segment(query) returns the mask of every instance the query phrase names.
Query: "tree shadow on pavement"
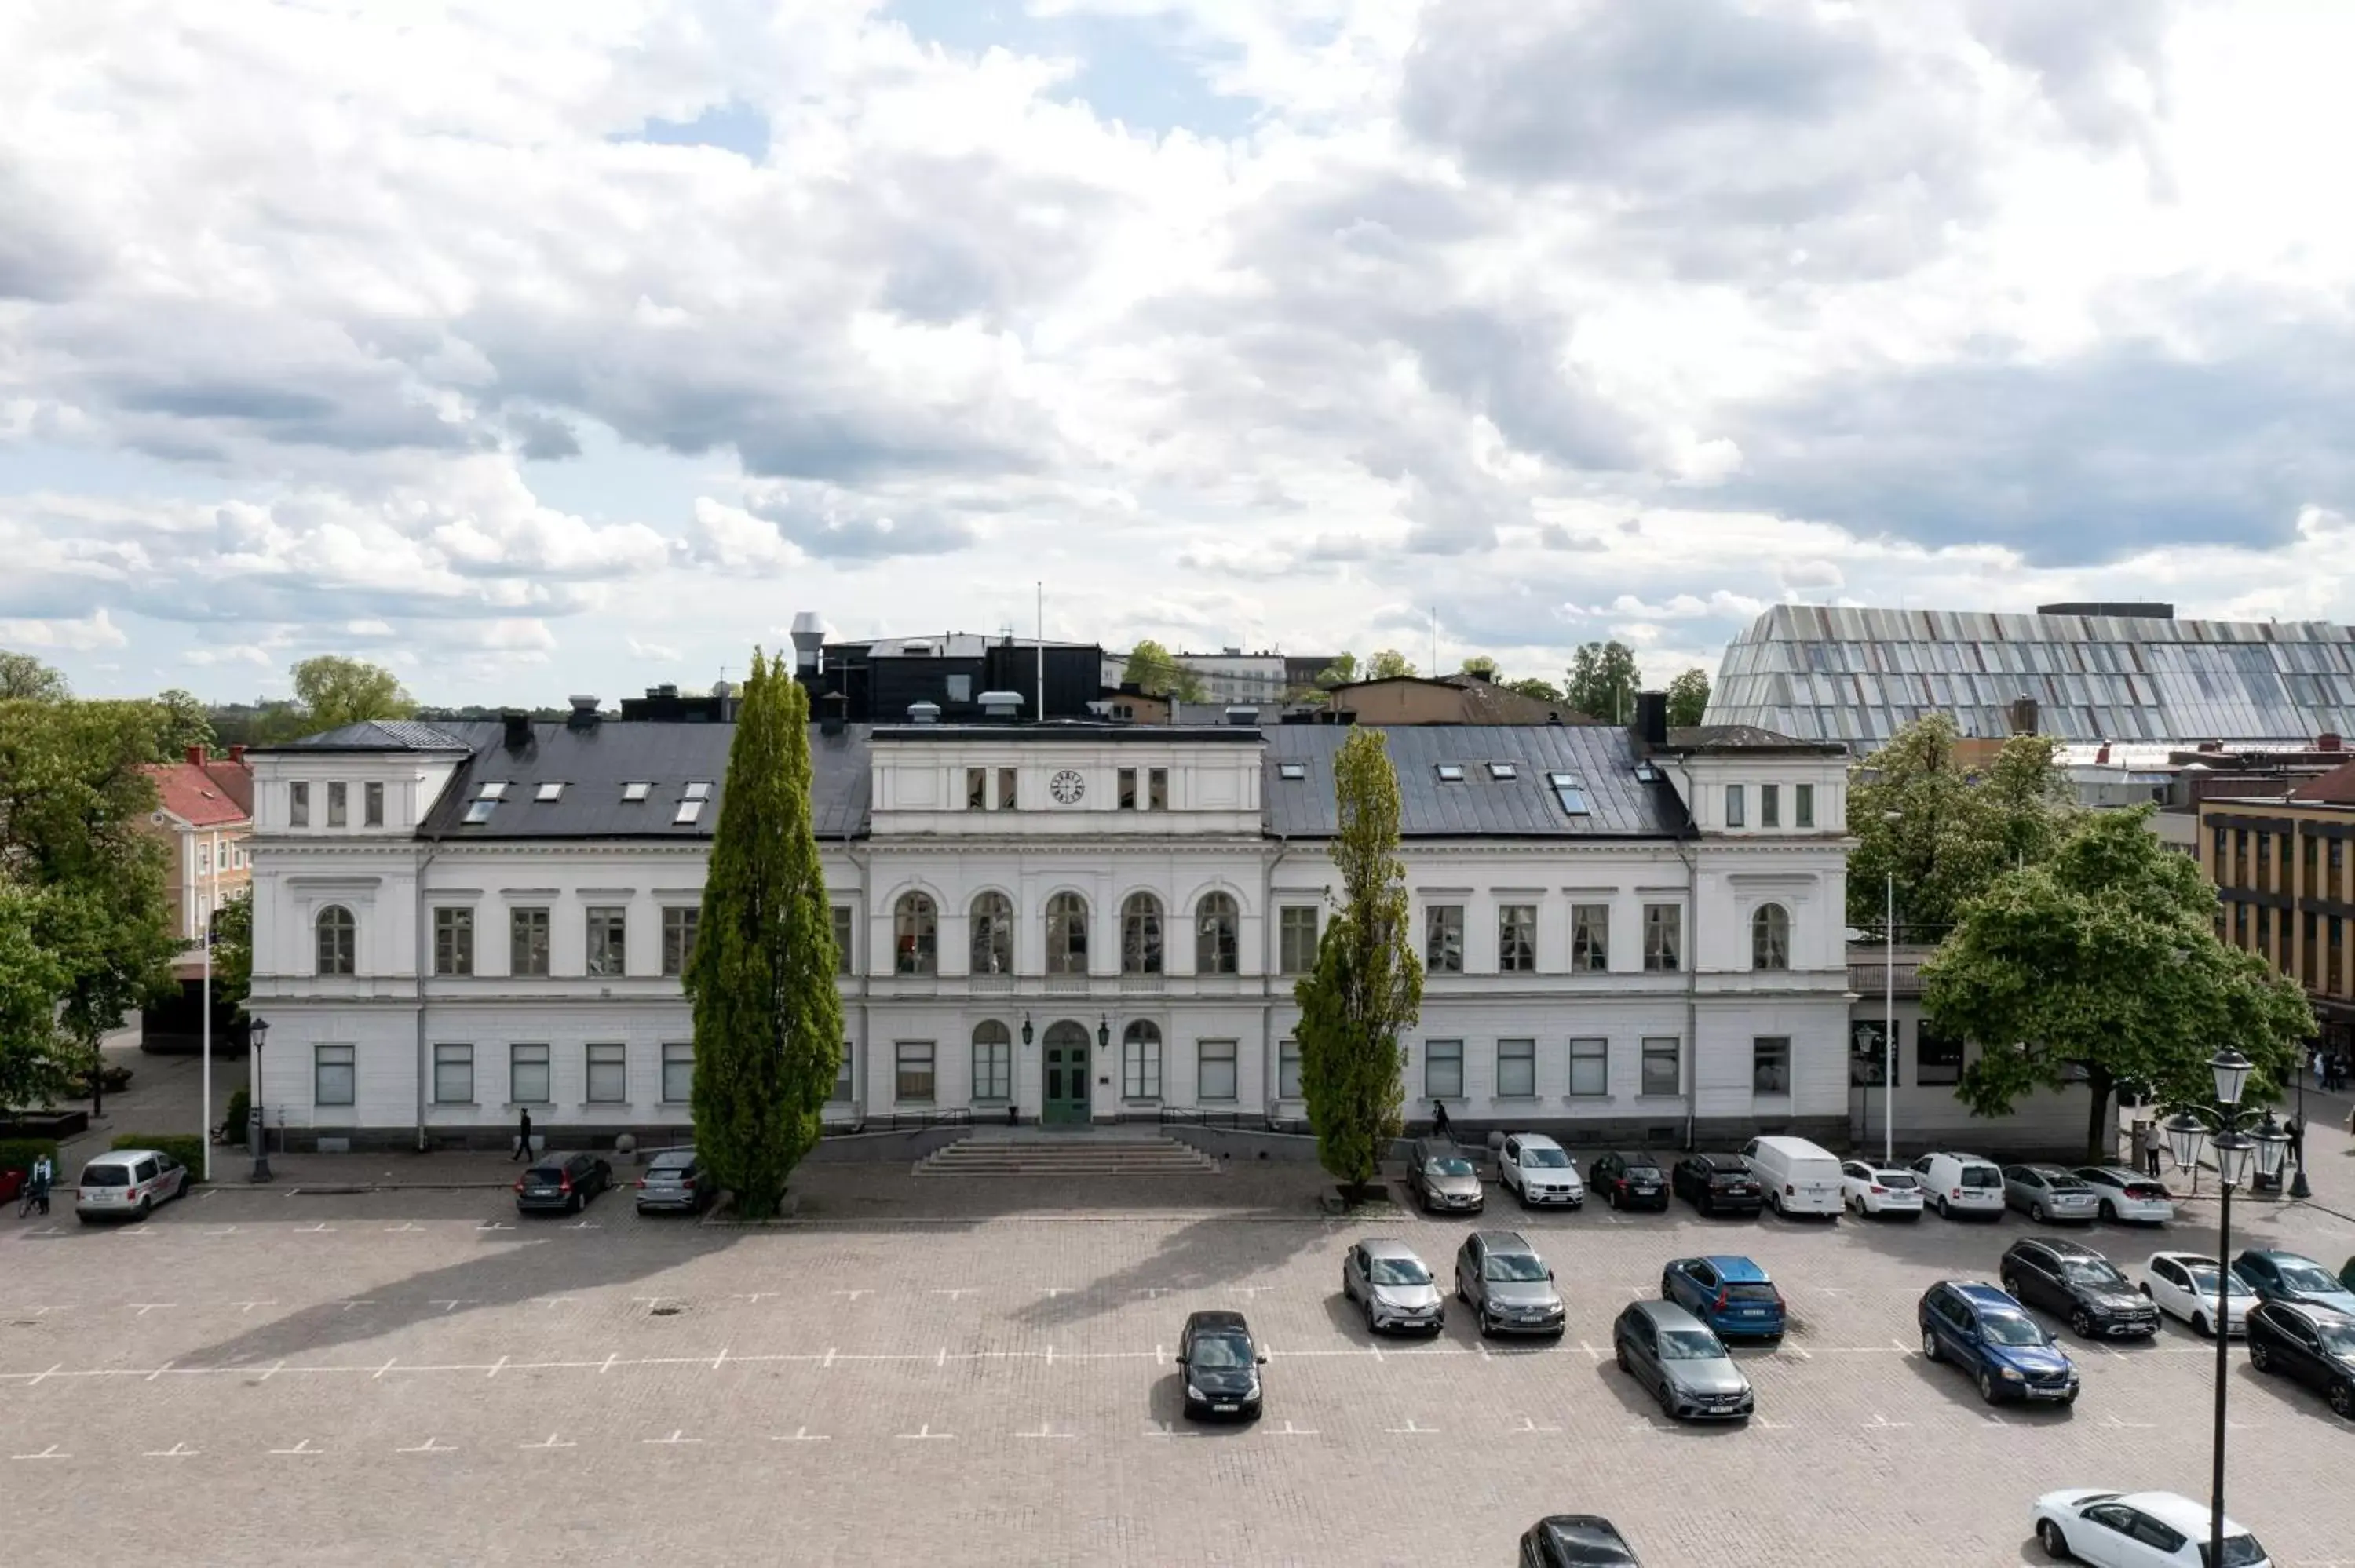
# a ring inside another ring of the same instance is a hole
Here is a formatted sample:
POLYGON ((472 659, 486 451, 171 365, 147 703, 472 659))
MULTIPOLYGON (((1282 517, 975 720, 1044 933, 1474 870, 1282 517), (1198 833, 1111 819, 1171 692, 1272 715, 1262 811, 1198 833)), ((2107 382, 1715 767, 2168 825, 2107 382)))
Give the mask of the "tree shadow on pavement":
POLYGON ((1305 1213, 1252 1216, 1240 1211, 1237 1214, 1196 1219, 1172 1232, 1151 1256, 1097 1278, 1086 1289, 1049 1296, 1012 1314, 1012 1321, 1032 1330, 1048 1330, 1083 1321, 1129 1303, 1137 1295, 1153 1290, 1187 1291, 1229 1285, 1261 1272, 1279 1268, 1305 1248, 1322 1243, 1332 1234, 1331 1227, 1305 1213), (1254 1218, 1292 1222, 1253 1224, 1254 1218))

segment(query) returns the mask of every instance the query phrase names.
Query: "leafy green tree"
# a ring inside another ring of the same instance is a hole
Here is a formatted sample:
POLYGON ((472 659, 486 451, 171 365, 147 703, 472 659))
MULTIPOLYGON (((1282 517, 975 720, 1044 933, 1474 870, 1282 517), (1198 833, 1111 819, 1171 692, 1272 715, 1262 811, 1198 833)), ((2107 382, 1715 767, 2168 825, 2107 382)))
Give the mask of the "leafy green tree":
POLYGON ((1633 651, 1621 642, 1615 641, 1584 643, 1575 652, 1563 692, 1570 705, 1604 723, 1624 723, 1634 713, 1634 695, 1642 680, 1633 651))
POLYGON ((1487 655, 1475 655, 1463 661, 1460 668, 1463 674, 1495 683, 1499 678, 1499 665, 1494 658, 1487 655))
POLYGON ((1352 683, 1359 678, 1358 662, 1354 654, 1345 650, 1333 659, 1316 677, 1316 684, 1328 690, 1336 686, 1352 683))
POLYGON ((1668 689, 1668 725, 1677 727, 1690 727, 1703 724, 1711 688, 1707 673, 1702 668, 1689 668, 1674 678, 1668 689))
POLYGON ((65 676, 33 655, 0 649, 0 701, 21 700, 49 702, 65 700, 70 694, 65 676))
POLYGON ((1146 694, 1187 702, 1205 701, 1205 687, 1199 674, 1182 664, 1159 642, 1147 639, 1135 643, 1122 674, 1124 683, 1135 685, 1146 694))
POLYGON ((1504 681, 1499 683, 1505 688, 1541 702, 1559 706, 1567 705, 1562 691, 1551 683, 1537 677, 1527 677, 1504 681))
POLYGON ((791 1171, 820 1137, 820 1112, 840 1068, 843 1030, 831 913, 812 823, 807 698, 783 658, 769 662, 757 649, 739 711, 694 949, 683 980, 693 1004, 696 1065, 691 1100, 698 1148, 746 1218, 766 1218, 778 1213, 791 1171))
POLYGON ((213 990, 216 1001, 232 1004, 240 1017, 250 988, 252 906, 249 889, 220 904, 212 917, 213 948, 213 990))
POLYGON ((1374 652, 1366 662, 1360 680, 1372 681, 1415 676, 1418 673, 1416 666, 1401 653, 1394 650, 1383 649, 1374 652))
POLYGON ((1335 783, 1339 825, 1329 850, 1342 884, 1342 901, 1323 934, 1314 971, 1297 982, 1302 1090, 1324 1168, 1357 1195, 1377 1175, 1383 1152, 1401 1130, 1403 1053, 1398 1035, 1418 1020, 1423 972, 1410 939, 1408 895, 1398 852, 1401 806, 1396 777, 1379 729, 1356 729, 1335 755, 1335 783))
POLYGON ((390 671, 367 662, 336 655, 320 655, 297 662, 292 672, 295 695, 306 712, 308 726, 314 732, 368 720, 411 718, 417 705, 390 671))
POLYGON ((2255 954, 2221 944, 2211 932, 2216 896, 2195 862, 2164 846, 2147 828, 2152 807, 2077 816, 2049 858, 2003 873, 1963 910, 1960 922, 1923 970, 1926 1015, 1940 1032, 1978 1042, 1983 1051, 1965 1072, 1957 1094, 1977 1115, 2001 1116, 2034 1087, 2060 1087, 2078 1069, 2089 1091, 2087 1158, 2107 1160, 2115 1150, 2114 1091, 2124 1082, 2147 1090, 2167 1105, 2205 1104, 2212 1092, 2207 1060, 2221 1044, 2235 1044, 2254 1062, 2253 1103, 2264 1104, 2295 1070, 2299 1044, 2316 1027, 2303 992, 2255 954))
POLYGON ((44 895, 0 874, 0 1109, 47 1108, 71 1087, 72 1055, 56 1022, 67 976, 41 938, 44 895))
POLYGON ((158 740, 165 760, 183 758, 190 746, 216 747, 218 738, 207 705, 191 693, 176 688, 162 691, 153 701, 160 715, 158 740))
POLYGON ((1858 842, 1849 860, 1849 925, 1878 934, 1884 921, 1887 874, 1894 867, 1896 917, 1901 936, 1934 942, 1959 921, 1963 908, 2007 870, 2041 862, 2051 854, 2073 813, 2070 787, 2051 736, 2024 736, 2010 738, 1985 771, 1965 766, 1954 721, 1938 713, 1909 724, 1852 770, 1847 821, 1858 842))

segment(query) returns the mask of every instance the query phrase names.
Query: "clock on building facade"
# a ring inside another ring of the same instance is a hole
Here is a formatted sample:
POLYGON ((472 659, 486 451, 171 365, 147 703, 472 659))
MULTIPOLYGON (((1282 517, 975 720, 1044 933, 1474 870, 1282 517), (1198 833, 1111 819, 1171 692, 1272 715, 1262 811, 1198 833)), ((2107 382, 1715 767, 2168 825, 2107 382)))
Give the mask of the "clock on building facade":
POLYGON ((1083 797, 1085 787, 1084 777, 1077 770, 1066 768, 1058 771, 1050 777, 1049 786, 1051 796, 1060 804, 1069 806, 1076 803, 1083 797))

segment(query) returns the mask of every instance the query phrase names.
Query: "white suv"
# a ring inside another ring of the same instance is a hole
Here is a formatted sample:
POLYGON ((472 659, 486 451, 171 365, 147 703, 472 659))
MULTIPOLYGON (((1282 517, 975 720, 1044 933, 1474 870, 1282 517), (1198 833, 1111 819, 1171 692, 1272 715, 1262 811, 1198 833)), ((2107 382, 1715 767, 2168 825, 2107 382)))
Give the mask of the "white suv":
POLYGON ((1500 1182, 1524 1204, 1561 1204, 1574 1209, 1582 1206, 1585 1192, 1574 1161, 1550 1136, 1536 1133, 1506 1134, 1496 1154, 1500 1182))
POLYGON ((2001 1218, 2008 1207, 2005 1181, 2000 1168, 1984 1158, 1966 1153, 1945 1151, 1923 1155, 1909 1166, 1921 1181, 1927 1202, 1943 1218, 1965 1215, 2001 1218))

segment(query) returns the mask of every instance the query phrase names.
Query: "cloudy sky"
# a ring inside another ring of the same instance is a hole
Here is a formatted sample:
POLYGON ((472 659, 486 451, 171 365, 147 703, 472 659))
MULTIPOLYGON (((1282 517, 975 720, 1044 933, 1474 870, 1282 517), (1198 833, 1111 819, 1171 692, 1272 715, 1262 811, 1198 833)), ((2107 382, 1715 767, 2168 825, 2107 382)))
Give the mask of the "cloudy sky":
POLYGON ((2355 620, 2354 213, 2344 198, 2355 6, 2302 0, 26 0, 0 8, 0 644, 40 652, 90 692, 282 693, 292 661, 325 650, 389 661, 427 701, 549 700, 733 673, 806 608, 844 635, 1030 626, 1041 578, 1050 636, 1429 654, 1434 610, 1444 664, 1487 651, 1516 673, 1555 673, 1582 641, 1625 638, 1659 678, 1698 662, 1775 599, 2011 609, 2058 597, 2164 597, 2194 614, 2355 620))

